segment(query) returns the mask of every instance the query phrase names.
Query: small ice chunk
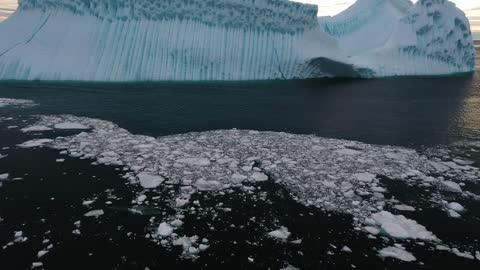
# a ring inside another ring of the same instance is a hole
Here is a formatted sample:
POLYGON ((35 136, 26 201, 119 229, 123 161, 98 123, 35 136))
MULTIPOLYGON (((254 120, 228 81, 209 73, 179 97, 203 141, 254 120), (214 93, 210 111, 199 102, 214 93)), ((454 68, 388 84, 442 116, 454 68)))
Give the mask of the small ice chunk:
POLYGON ((93 210, 91 211, 90 211, 83 215, 86 217, 93 217, 97 218, 105 213, 104 212, 103 210, 93 210))
POLYGON ((415 208, 411 206, 405 205, 395 205, 394 208, 400 211, 415 211, 415 208))
POLYGON ((351 149, 343 148, 344 149, 336 150, 335 153, 342 155, 357 155, 361 153, 361 152, 351 149))
POLYGON ((44 266, 43 265, 43 263, 41 262, 33 262, 32 264, 32 268, 36 268, 44 266))
POLYGON ((342 249, 343 252, 352 253, 352 251, 348 246, 344 246, 342 249))
POLYGON ((460 204, 456 202, 452 202, 448 203, 447 207, 452 210, 457 212, 461 212, 465 211, 465 208, 460 204))
POLYGON ((445 251, 449 251, 452 250, 448 247, 443 245, 436 245, 436 249, 438 250, 445 251))
POLYGON ((283 268, 280 269, 282 270, 299 270, 299 268, 293 266, 289 264, 283 268))
POLYGON ((354 174, 354 176, 358 181, 365 182, 370 182, 374 180, 376 176, 370 173, 366 172, 364 173, 358 173, 354 174))
POLYGON ((337 188, 337 186, 334 181, 329 181, 325 180, 322 182, 325 187, 332 189, 337 188))
POLYGON ((432 232, 428 231, 425 227, 417 223, 416 221, 408 219, 402 215, 394 215, 391 213, 386 211, 382 211, 372 215, 372 218, 381 229, 383 233, 394 238, 406 239, 406 238, 426 240, 437 240, 436 236, 432 232))
POLYGON ((179 219, 174 219, 176 220, 173 220, 170 224, 175 227, 180 227, 182 226, 184 222, 179 219))
POLYGON ((462 191, 462 190, 459 184, 455 182, 451 181, 442 181, 441 184, 447 189, 453 192, 456 192, 461 193, 462 191))
POLYGON ((223 189, 223 186, 220 182, 212 180, 213 181, 207 181, 203 179, 200 179, 196 181, 194 185, 200 190, 205 191, 212 191, 219 190, 223 189))
POLYGON ((384 257, 390 257, 398 259, 404 261, 409 262, 416 261, 416 258, 409 252, 402 248, 395 246, 393 247, 388 247, 384 248, 379 252, 379 256, 384 257))
POLYGON ((49 252, 46 250, 42 250, 37 253, 37 257, 40 258, 47 254, 49 252))
POLYGON ((258 182, 264 181, 268 180, 268 176, 263 173, 259 172, 254 172, 252 176, 253 180, 257 181, 258 182))
POLYGON ((449 209, 448 212, 449 216, 453 218, 460 218, 461 216, 459 213, 451 209, 449 209))
POLYGON ((34 139, 25 142, 21 144, 19 144, 16 146, 23 148, 28 148, 41 147, 48 143, 50 143, 54 141, 50 139, 34 139))
POLYGON ((86 200, 82 202, 82 205, 86 206, 91 204, 95 202, 95 200, 86 200))
POLYGON ((18 99, 6 98, 0 98, 0 109, 1 107, 12 106, 16 106, 21 107, 32 106, 37 105, 31 100, 18 99))
POLYGON ((162 222, 159 226, 157 230, 157 234, 163 237, 165 237, 169 236, 173 233, 173 229, 168 223, 164 222, 162 222))
POLYGON ((138 178, 142 187, 148 189, 152 189, 158 187, 165 179, 161 176, 157 175, 153 175, 145 172, 142 172, 137 175, 138 178))
POLYGON ((206 166, 210 165, 210 161, 208 159, 204 158, 186 158, 182 159, 178 159, 177 162, 180 163, 192 166, 206 166))
POLYGON ((89 127, 79 123, 69 122, 62 122, 64 123, 59 123, 54 125, 55 130, 56 129, 69 130, 69 129, 78 130, 90 129, 89 127))
POLYGON ((283 240, 289 239, 288 238, 291 234, 286 227, 283 226, 278 229, 268 233, 269 236, 275 238, 283 240))
POLYGON ((9 174, 7 173, 2 173, 4 174, 0 174, 0 181, 5 180, 7 180, 9 178, 9 174))
POLYGON ((175 200, 176 207, 182 207, 189 203, 189 199, 185 199, 177 198, 175 200))
POLYGON ((460 251, 456 248, 452 248, 451 250, 453 254, 455 254, 457 256, 469 259, 475 259, 475 257, 471 254, 467 252, 462 252, 460 251))
POLYGON ((373 187, 370 189, 374 192, 381 193, 386 193, 387 191, 385 188, 377 186, 373 187))
POLYGON ((142 203, 140 202, 144 202, 147 198, 147 196, 145 195, 141 195, 137 198, 137 202, 142 203))
POLYGON ((46 126, 40 125, 33 125, 35 126, 31 126, 21 129, 21 131, 25 133, 32 132, 48 131, 52 130, 52 129, 46 126))
POLYGON ((380 229, 379 229, 375 227, 370 226, 366 226, 365 228, 364 226, 364 230, 373 235, 378 235, 380 233, 380 229))
POLYGON ((241 174, 235 173, 234 173, 231 178, 232 178, 232 181, 236 183, 239 183, 247 179, 247 176, 241 174))

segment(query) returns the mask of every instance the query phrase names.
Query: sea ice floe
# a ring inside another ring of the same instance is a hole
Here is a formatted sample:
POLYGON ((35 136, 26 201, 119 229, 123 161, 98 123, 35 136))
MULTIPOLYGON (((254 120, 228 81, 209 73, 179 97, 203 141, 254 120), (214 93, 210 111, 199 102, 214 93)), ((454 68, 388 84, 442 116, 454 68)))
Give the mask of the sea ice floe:
POLYGON ((43 265, 43 263, 41 262, 33 262, 32 264, 32 268, 36 268, 44 266, 43 265))
POLYGON ((5 180, 7 180, 9 178, 9 174, 7 173, 4 173, 0 174, 0 181, 5 180))
POLYGON ((375 179, 375 175, 374 175, 370 173, 358 173, 354 174, 354 176, 358 181, 365 182, 370 182, 375 179))
POLYGON ((401 215, 394 215, 391 213, 386 211, 382 211, 372 215, 372 219, 371 223, 379 227, 382 233, 394 238, 404 239, 411 238, 409 239, 430 240, 437 240, 437 237, 433 233, 429 231, 423 226, 419 224, 415 221, 407 218, 401 215))
POLYGON ((40 258, 47 254, 48 252, 48 250, 42 250, 37 253, 37 257, 40 258))
POLYGON ((397 210, 402 211, 415 211, 415 208, 411 206, 405 205, 396 205, 393 207, 397 210))
POLYGON ((268 235, 273 238, 275 238, 281 240, 286 240, 290 237, 291 233, 289 231, 287 227, 281 226, 279 229, 269 232, 268 235))
MULTIPOLYGON (((40 144, 64 151, 74 157, 94 159, 96 163, 123 166, 124 177, 146 189, 181 187, 170 205, 179 211, 190 204, 190 195, 196 192, 210 192, 219 194, 231 187, 242 187, 247 191, 259 181, 271 180, 285 188, 297 202, 325 210, 336 211, 353 215, 355 222, 362 223, 366 231, 374 235, 382 234, 397 239, 438 240, 434 234, 413 220, 384 211, 386 205, 400 211, 414 211, 415 207, 401 204, 398 200, 388 200, 389 191, 382 182, 385 177, 423 188, 427 184, 433 199, 443 199, 443 190, 456 191, 451 196, 474 194, 465 192, 459 183, 480 180, 479 170, 471 165, 450 164, 442 159, 447 155, 443 152, 421 153, 414 150, 396 146, 374 145, 342 140, 323 138, 311 135, 300 135, 277 132, 264 132, 236 130, 222 130, 166 136, 157 138, 133 134, 108 121, 66 115, 56 116, 40 116, 36 125, 52 127, 61 123, 77 123, 90 129, 75 135, 41 142, 40 144)), ((162 244, 182 243, 185 254, 193 254, 200 250, 197 242, 192 249, 185 242, 196 243, 191 237, 182 238, 170 236, 162 244)), ((178 227, 172 223, 163 226, 178 227)), ((30 141, 25 145, 36 145, 30 141)))
POLYGON ((263 173, 259 172, 254 172, 252 176, 252 179, 256 181, 264 181, 268 180, 268 176, 263 173))
POLYGON ((0 98, 0 108, 10 106, 21 107, 25 107, 37 105, 31 100, 19 99, 4 98, 0 98))
POLYGON ((79 123, 71 122, 62 122, 64 123, 59 123, 54 125, 54 128, 57 129, 61 129, 66 130, 70 129, 77 130, 89 129, 89 127, 85 125, 79 123))
POLYGON ((165 179, 161 176, 157 175, 155 175, 145 172, 141 172, 143 173, 139 173, 137 176, 139 180, 140 184, 143 188, 150 189, 158 187, 165 179))
POLYGON ((471 253, 467 252, 462 252, 457 248, 452 248, 451 250, 453 254, 457 255, 457 256, 469 259, 475 259, 475 258, 471 253))
POLYGON ((455 192, 461 193, 462 192, 462 188, 461 187, 458 183, 451 181, 442 181, 441 183, 444 187, 446 189, 450 191, 455 192))
POLYGON ((162 222, 159 226, 157 230, 157 234, 162 237, 170 236, 173 232, 173 228, 167 223, 166 222, 162 222))
POLYGON ((50 143, 53 141, 50 139, 34 139, 25 142, 21 144, 19 144, 16 146, 23 148, 30 148, 41 147, 48 143, 50 143))
POLYGON ((33 125, 35 126, 31 126, 24 128, 22 128, 21 131, 26 133, 30 132, 34 132, 49 131, 53 129, 45 126, 39 125, 33 125))
POLYGON ((195 166, 206 166, 210 165, 210 161, 208 159, 204 158, 180 158, 182 159, 177 159, 176 162, 188 165, 195 166))
POLYGON ((93 217, 97 218, 105 213, 104 212, 103 210, 93 210, 91 211, 90 211, 83 215, 86 217, 93 217))
POLYGON ((461 212, 465 211, 465 208, 460 204, 456 202, 451 202, 447 204, 447 207, 452 210, 457 212, 461 212))
POLYGON ((416 261, 416 259, 410 252, 406 251, 403 247, 399 246, 394 246, 392 247, 386 247, 379 251, 379 256, 384 257, 390 257, 398 259, 403 261, 410 262, 416 261))
POLYGON ((460 218, 461 216, 459 213, 451 209, 448 209, 448 213, 450 217, 455 218, 460 218))

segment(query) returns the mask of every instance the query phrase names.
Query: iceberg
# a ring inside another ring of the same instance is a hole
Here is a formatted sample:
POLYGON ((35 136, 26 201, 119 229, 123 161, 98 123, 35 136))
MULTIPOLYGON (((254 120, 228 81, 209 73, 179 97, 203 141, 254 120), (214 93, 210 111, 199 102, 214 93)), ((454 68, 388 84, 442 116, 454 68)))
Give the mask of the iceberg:
POLYGON ((442 75, 474 71, 475 51, 468 21, 463 12, 448 0, 420 0, 414 5, 408 0, 359 0, 347 10, 334 17, 317 17, 318 6, 282 0, 19 0, 19 6, 16 12, 0 25, 0 80, 100 81, 182 81, 303 79, 323 77, 361 77, 365 78, 414 75, 442 75))

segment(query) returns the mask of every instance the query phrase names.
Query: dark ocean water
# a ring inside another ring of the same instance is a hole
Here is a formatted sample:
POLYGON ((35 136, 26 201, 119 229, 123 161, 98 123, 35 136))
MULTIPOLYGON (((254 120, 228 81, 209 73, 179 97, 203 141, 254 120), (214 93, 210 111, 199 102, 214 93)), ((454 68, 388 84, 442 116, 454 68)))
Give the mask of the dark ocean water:
POLYGON ((454 140, 480 138, 480 128, 478 120, 480 109, 480 85, 479 74, 447 78, 415 78, 372 80, 329 80, 284 82, 206 83, 106 85, 29 83, 1 84, 0 89, 3 97, 32 99, 40 105, 21 112, 25 114, 68 114, 98 118, 114 122, 134 133, 157 136, 195 131, 236 128, 243 129, 278 131, 347 139, 379 144, 420 145, 443 143, 454 140))
MULTIPOLYGON (((51 149, 20 149, 14 146, 35 137, 10 126, 22 127, 34 122, 32 115, 68 114, 108 120, 136 134, 160 136, 190 132, 233 128, 266 131, 280 131, 359 141, 372 144, 398 145, 419 149, 461 141, 480 141, 480 71, 473 74, 446 78, 402 78, 375 80, 331 80, 276 82, 126 84, 39 83, 0 82, 0 98, 32 99, 38 106, 24 108, 0 107, 0 117, 13 118, 0 124, 0 153, 9 155, 0 160, 0 173, 8 173, 23 180, 5 182, 0 189, 0 248, 13 240, 14 231, 23 231, 27 241, 0 249, 0 269, 30 269, 33 262, 41 261, 44 269, 193 269, 199 268, 220 269, 279 269, 288 264, 304 269, 417 269, 449 269, 455 267, 478 269, 478 261, 461 258, 450 253, 433 253, 431 249, 412 245, 411 250, 421 262, 407 264, 391 259, 378 258, 376 247, 382 243, 382 239, 368 239, 364 233, 354 231, 351 216, 330 212, 324 212, 295 203, 279 185, 262 183, 256 188, 270 192, 269 199, 263 203, 236 194, 220 198, 213 196, 204 199, 211 205, 222 203, 230 206, 234 211, 219 218, 206 215, 201 219, 191 221, 185 231, 192 230, 209 235, 211 246, 198 260, 182 259, 178 249, 166 249, 144 238, 148 231, 145 225, 152 216, 162 216, 168 209, 161 205, 146 215, 133 215, 125 210, 138 188, 127 185, 115 167, 90 165, 91 161, 69 158, 63 163, 56 163, 56 159, 66 157, 51 149), (303 239, 302 245, 295 245, 262 238, 263 228, 280 222, 287 225, 296 237, 303 239), (110 200, 116 200, 115 207, 110 207, 102 219, 84 220, 82 201, 94 197, 101 206, 110 200), (332 245, 342 247, 347 242, 353 253, 332 252, 332 245), (48 254, 39 259, 35 255, 49 243, 54 244, 48 254), (76 220, 82 220, 82 235, 71 234, 76 220), (251 216, 262 217, 261 225, 248 223, 251 216), (203 224, 206 220, 213 220, 216 231, 203 224), (229 224, 237 224, 234 230, 229 224)), ((424 215, 417 212, 409 215, 435 229, 436 233, 456 243, 468 241, 479 245, 478 218, 456 223, 432 210, 424 215)), ((396 197, 416 197, 416 190, 393 184, 396 197)), ((478 212, 478 202, 468 206, 478 212)), ((66 136, 77 132, 66 132, 54 134, 66 136)))

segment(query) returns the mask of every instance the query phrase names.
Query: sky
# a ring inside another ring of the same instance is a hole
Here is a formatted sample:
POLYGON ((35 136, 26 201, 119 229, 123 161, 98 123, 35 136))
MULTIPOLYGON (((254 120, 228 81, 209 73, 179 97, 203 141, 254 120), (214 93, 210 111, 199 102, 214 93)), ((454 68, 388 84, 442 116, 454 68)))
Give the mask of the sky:
MULTIPOLYGON (((472 30, 475 34, 477 39, 480 39, 480 0, 450 0, 453 2, 466 13, 470 21, 472 30)), ((293 1, 314 4, 319 5, 319 16, 335 15, 345 9, 356 1, 354 0, 295 0, 293 1)), ((0 21, 6 19, 16 8, 17 4, 17 0, 0 0, 0 21)))

